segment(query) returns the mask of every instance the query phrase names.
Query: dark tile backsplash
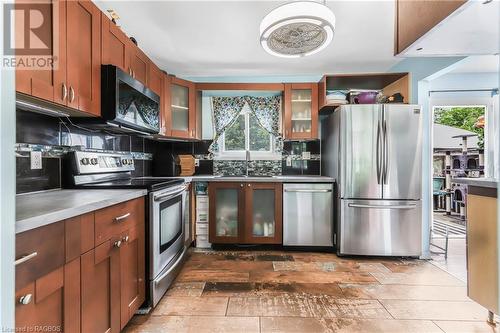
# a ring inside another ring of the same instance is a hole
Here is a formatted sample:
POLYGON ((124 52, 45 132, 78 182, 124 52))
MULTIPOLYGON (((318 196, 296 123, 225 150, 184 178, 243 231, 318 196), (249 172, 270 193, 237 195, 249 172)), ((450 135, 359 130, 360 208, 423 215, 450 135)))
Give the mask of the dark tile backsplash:
POLYGON ((38 170, 31 170, 29 157, 16 157, 16 193, 22 193, 46 190, 53 189, 61 188, 61 160, 58 158, 42 158, 42 169, 38 170))
MULTIPOLYGON (((61 119, 25 111, 18 110, 16 114, 16 142, 23 144, 41 145, 57 147, 68 146, 77 149, 92 149, 144 153, 152 153, 155 149, 155 142, 139 137, 124 135, 117 135, 99 132, 73 126, 67 119, 61 119)), ((42 158, 42 170, 31 170, 29 154, 24 152, 21 157, 16 157, 16 173, 17 193, 22 193, 61 188, 61 156, 42 158)), ((153 168, 152 160, 135 159, 136 170, 134 176, 151 176, 153 168)))
MULTIPOLYGON (((153 154, 153 161, 141 158, 135 160, 136 169, 132 175, 137 176, 173 176, 178 174, 178 168, 175 164, 175 156, 179 154, 187 154, 196 155, 200 160, 195 175, 228 174, 245 174, 247 169, 242 167, 245 161, 215 161, 210 158, 208 150, 212 141, 181 142, 152 141, 141 137, 113 134, 84 129, 80 126, 74 126, 67 120, 24 111, 18 110, 16 125, 16 142, 20 144, 28 144, 64 147, 70 147, 74 149, 92 149, 153 154)), ((320 140, 311 141, 284 141, 283 161, 252 161, 250 173, 256 175, 276 174, 293 175, 320 175, 320 140), (302 160, 302 153, 308 151, 311 155, 311 160, 302 160), (287 159, 290 159, 291 165, 287 167, 287 159)), ((30 170, 29 154, 23 153, 22 157, 17 158, 16 172, 17 176, 17 193, 61 188, 61 159, 51 154, 49 158, 44 154, 42 170, 30 170)))

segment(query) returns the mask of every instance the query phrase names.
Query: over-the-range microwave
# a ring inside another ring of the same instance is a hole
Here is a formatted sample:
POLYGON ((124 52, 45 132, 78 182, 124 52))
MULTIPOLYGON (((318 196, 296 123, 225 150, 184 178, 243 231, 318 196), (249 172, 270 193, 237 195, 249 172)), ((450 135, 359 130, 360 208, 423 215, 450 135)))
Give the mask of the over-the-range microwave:
POLYGON ((160 97, 151 90, 145 86, 139 81, 117 67, 113 65, 102 65, 101 74, 101 117, 108 125, 115 126, 126 129, 127 128, 138 131, 148 133, 158 133, 160 128, 160 97))

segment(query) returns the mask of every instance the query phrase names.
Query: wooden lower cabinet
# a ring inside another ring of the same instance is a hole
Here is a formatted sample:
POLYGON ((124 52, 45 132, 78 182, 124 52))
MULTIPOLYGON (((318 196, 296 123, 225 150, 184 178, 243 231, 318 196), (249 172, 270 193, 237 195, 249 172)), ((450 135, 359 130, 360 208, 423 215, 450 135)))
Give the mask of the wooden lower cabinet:
POLYGON ((210 182, 209 187, 209 241, 214 244, 221 243, 254 244, 282 244, 282 183, 256 183, 210 182))
POLYGON ((100 245, 94 249, 81 256, 81 302, 82 324, 81 326, 82 332, 92 332, 99 333, 110 332, 120 332, 120 250, 111 240, 100 245))
POLYGON ((80 272, 80 260, 79 258, 29 283, 16 291, 16 303, 15 312, 16 328, 21 331, 32 332, 38 331, 67 332, 80 332, 80 310, 79 306, 80 272))
POLYGON ((121 302, 121 328, 123 328, 133 316, 145 299, 145 236, 144 224, 140 224, 127 231, 122 238, 122 244, 120 250, 120 270, 121 274, 120 278, 121 302))
POLYGON ((104 333, 120 332, 125 326, 145 300, 145 234, 144 197, 131 201, 18 234, 16 238, 16 257, 18 261, 16 268, 16 329, 24 331, 44 331, 104 333), (94 240, 98 234, 111 234, 107 230, 94 228, 99 216, 108 211, 119 212, 126 207, 131 220, 117 222, 128 226, 126 230, 121 230, 94 246, 94 240))

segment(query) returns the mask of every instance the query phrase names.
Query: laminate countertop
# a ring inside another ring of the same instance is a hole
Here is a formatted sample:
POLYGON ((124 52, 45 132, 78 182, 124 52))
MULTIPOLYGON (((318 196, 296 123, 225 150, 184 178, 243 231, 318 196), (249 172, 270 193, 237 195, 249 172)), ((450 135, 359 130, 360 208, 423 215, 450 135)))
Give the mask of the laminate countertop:
POLYGON ((204 175, 196 175, 198 176, 185 177, 181 177, 187 182, 194 182, 198 181, 203 182, 250 182, 293 183, 331 183, 335 182, 335 179, 330 177, 313 175, 304 175, 290 176, 286 175, 276 176, 226 176, 204 175))
POLYGON ((82 190, 67 190, 57 190, 25 194, 16 195, 16 233, 20 233, 26 231, 73 217, 130 200, 147 195, 147 190, 143 189, 124 189, 92 190, 88 189, 82 190))

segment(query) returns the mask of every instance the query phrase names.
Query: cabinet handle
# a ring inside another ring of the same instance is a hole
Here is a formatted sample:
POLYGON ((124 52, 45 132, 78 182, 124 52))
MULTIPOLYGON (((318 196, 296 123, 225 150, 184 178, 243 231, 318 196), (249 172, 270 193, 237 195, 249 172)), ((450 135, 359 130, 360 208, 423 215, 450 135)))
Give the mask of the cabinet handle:
POLYGON ((70 103, 74 101, 75 97, 75 93, 74 90, 72 86, 70 86, 69 91, 69 101, 70 103))
POLYGON ((129 240, 129 236, 128 235, 122 238, 123 243, 124 241, 126 244, 129 240))
POLYGON ((119 222, 127 218, 132 214, 130 213, 130 212, 123 215, 116 217, 114 219, 115 222, 119 222))
POLYGON ((25 305, 29 304, 30 302, 31 304, 32 298, 32 294, 28 294, 21 296, 19 300, 19 303, 25 305))
POLYGON ((135 78, 135 72, 136 71, 132 70, 132 77, 135 78))
POLYGON ((62 86, 62 98, 60 98, 64 101, 67 97, 67 87, 65 83, 63 83, 62 86))
POLYGON ((242 184, 240 184, 240 187, 244 187, 244 185, 242 184))
POLYGON ((34 252, 28 255, 23 256, 15 261, 15 266, 16 266, 23 263, 28 261, 33 258, 37 256, 39 254, 36 252, 34 252))
POLYGON ((247 184, 248 187, 251 187, 251 184, 247 184))
POLYGON ((119 248, 121 247, 122 241, 120 240, 114 242, 114 247, 119 248))
POLYGON ((130 66, 129 69, 129 75, 132 76, 132 70, 130 66))

